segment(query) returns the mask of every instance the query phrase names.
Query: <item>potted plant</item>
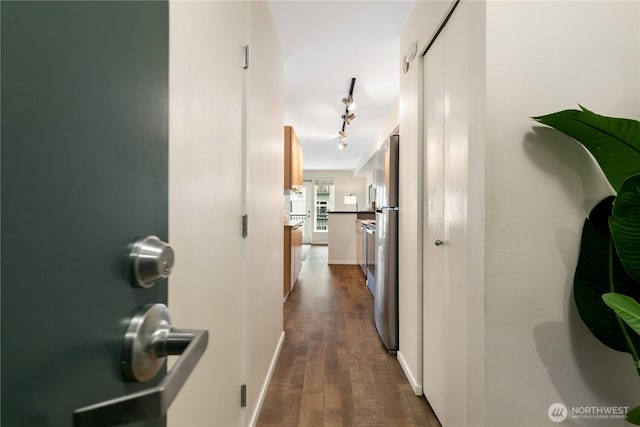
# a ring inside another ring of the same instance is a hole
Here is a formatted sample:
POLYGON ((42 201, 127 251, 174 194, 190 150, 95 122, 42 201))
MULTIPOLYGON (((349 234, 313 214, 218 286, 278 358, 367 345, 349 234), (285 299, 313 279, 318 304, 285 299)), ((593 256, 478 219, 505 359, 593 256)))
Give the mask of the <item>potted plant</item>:
MULTIPOLYGON (((596 338, 612 349, 629 353, 640 376, 640 281, 640 122, 636 120, 601 116, 580 106, 580 110, 566 110, 532 119, 561 131, 582 145, 593 155, 616 194, 600 201, 591 211, 583 226, 580 252, 574 278, 574 298, 580 317, 596 338)), ((626 420, 640 426, 640 405, 627 413, 626 420)))

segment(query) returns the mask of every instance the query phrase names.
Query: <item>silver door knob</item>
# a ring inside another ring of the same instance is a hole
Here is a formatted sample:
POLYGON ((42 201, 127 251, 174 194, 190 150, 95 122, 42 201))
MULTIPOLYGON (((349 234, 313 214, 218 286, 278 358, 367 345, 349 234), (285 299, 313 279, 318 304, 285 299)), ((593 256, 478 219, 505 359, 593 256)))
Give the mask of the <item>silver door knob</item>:
POLYGON ((437 240, 434 242, 435 246, 440 246, 444 244, 445 243, 441 240, 437 240))
POLYGON ((157 236, 148 236, 138 240, 131 251, 134 285, 141 287, 148 288, 152 286, 158 281, 166 278, 170 275, 174 262, 174 252, 170 245, 162 241, 157 236))

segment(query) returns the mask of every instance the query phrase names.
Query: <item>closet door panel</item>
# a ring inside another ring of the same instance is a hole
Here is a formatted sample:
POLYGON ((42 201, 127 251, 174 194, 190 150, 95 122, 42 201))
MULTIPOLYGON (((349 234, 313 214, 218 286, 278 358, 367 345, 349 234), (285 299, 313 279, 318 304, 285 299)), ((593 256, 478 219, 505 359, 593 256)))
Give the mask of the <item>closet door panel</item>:
POLYGON ((423 329, 423 383, 424 393, 444 427, 467 425, 467 332, 468 280, 467 276, 468 222, 468 130, 469 80, 468 5, 460 3, 444 28, 424 56, 424 70, 424 186, 425 190, 423 252, 424 256, 423 329))
POLYGON ((444 188, 443 161, 444 135, 444 83, 445 79, 444 60, 444 42, 441 37, 432 46, 424 58, 424 138, 425 148, 424 152, 425 178, 424 186, 426 195, 424 199, 424 253, 423 332, 424 336, 423 343, 423 385, 424 393, 437 415, 441 417, 444 411, 444 394, 445 386, 444 359, 444 294, 443 290, 444 278, 444 252, 441 245, 436 245, 437 240, 444 241, 443 222, 444 188))

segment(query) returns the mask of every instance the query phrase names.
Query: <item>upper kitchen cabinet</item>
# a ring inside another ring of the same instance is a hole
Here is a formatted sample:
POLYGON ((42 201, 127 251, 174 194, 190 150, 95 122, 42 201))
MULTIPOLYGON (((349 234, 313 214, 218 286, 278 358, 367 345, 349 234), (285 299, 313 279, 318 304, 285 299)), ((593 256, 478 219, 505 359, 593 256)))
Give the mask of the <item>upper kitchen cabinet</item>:
POLYGON ((284 168, 284 190, 292 190, 299 193, 302 189, 303 183, 303 154, 301 146, 292 126, 285 126, 284 131, 284 168))

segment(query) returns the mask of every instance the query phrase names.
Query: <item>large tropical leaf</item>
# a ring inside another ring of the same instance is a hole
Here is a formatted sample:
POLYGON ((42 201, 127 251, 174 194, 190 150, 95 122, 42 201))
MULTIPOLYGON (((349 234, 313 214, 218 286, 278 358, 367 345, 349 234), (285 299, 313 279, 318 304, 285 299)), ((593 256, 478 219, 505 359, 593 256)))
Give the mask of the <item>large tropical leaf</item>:
POLYGON ((604 294, 602 297, 605 303, 630 327, 634 330, 636 334, 640 334, 640 304, 635 300, 625 295, 612 292, 604 294))
POLYGON ((616 350, 630 353, 635 358, 640 350, 640 336, 619 321, 616 315, 603 301, 602 295, 609 292, 616 292, 640 300, 640 284, 633 280, 624 270, 611 241, 608 224, 613 197, 608 197, 595 206, 584 225, 579 258, 574 278, 574 297, 580 317, 596 338, 609 347, 616 350))
POLYGON ((612 216, 609 220, 609 224, 617 252, 624 267, 628 274, 636 280, 640 282, 640 175, 634 175, 624 181, 618 193, 618 195, 613 205, 612 216))
POLYGON ((640 122, 636 120, 601 116, 590 111, 581 106, 581 110, 567 110, 533 118, 533 119, 556 129, 575 139, 590 151, 602 169, 607 178, 617 192, 624 180, 630 176, 640 174, 640 122))
POLYGON ((634 408, 627 412, 626 417, 626 421, 635 425, 640 425, 640 406, 634 408))

